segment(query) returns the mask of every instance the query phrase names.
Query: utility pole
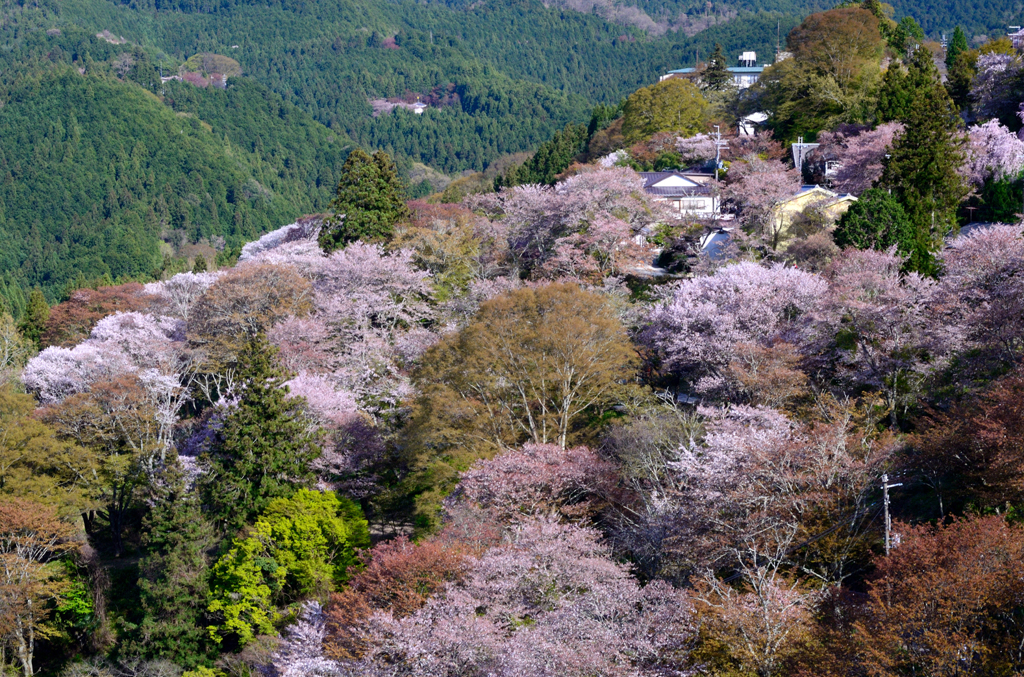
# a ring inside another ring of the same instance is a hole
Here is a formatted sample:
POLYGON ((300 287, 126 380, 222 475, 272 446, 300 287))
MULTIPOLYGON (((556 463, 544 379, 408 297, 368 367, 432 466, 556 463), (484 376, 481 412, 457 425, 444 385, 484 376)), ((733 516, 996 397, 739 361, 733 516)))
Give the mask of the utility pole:
POLYGON ((891 519, 889 507, 890 503, 888 489, 902 486, 902 483, 888 484, 888 474, 884 473, 882 476, 883 501, 884 507, 884 526, 885 532, 884 541, 885 553, 887 557, 891 549, 891 519))
POLYGON ((721 138, 720 125, 714 125, 716 132, 715 144, 716 148, 715 167, 715 177, 716 183, 719 179, 719 170, 721 166, 721 149, 728 146, 727 142, 723 142, 721 138))

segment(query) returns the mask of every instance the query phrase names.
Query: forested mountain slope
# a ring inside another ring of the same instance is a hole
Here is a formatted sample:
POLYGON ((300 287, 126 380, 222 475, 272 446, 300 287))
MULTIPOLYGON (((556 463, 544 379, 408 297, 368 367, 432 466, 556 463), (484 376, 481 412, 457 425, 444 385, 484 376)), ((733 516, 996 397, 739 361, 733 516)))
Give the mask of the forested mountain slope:
POLYGON ((332 195, 340 165, 352 144, 254 82, 232 81, 227 91, 173 82, 164 85, 165 103, 139 83, 160 83, 144 55, 136 55, 121 81, 111 75, 107 59, 116 60, 125 48, 68 30, 60 35, 32 34, 19 50, 8 53, 0 112, 0 260, 8 297, 40 284, 52 298, 68 282, 78 277, 140 278, 158 272, 164 256, 159 244, 204 241, 237 245, 302 214, 324 208, 332 195), (34 60, 38 52, 45 54, 45 63, 34 60))
POLYGON ((369 2, 356 4, 343 0, 308 3, 182 3, 127 6, 105 0, 76 0, 51 6, 55 23, 72 22, 94 31, 105 30, 164 52, 169 63, 178 62, 198 52, 215 52, 237 58, 245 72, 313 115, 319 122, 346 133, 364 145, 379 147, 449 172, 483 168, 500 155, 532 149, 569 121, 586 121, 594 102, 615 102, 668 69, 692 62, 696 54, 708 55, 717 41, 730 53, 754 49, 767 57, 774 48, 780 20, 783 34, 796 24, 796 16, 765 14, 740 18, 690 37, 679 32, 652 39, 640 31, 610 23, 594 15, 545 7, 534 0, 501 0, 458 10, 435 4, 369 2), (440 106, 418 118, 403 110, 374 119, 368 99, 418 94, 440 106))

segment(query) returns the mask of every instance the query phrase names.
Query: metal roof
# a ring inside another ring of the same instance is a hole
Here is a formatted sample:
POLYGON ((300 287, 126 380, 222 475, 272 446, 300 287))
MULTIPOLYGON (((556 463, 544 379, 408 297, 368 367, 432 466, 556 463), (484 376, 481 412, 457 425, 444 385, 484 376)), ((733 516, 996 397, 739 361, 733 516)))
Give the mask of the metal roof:
POLYGON ((667 197, 711 196, 711 189, 707 186, 671 186, 667 187, 645 187, 644 189, 648 194, 667 197))

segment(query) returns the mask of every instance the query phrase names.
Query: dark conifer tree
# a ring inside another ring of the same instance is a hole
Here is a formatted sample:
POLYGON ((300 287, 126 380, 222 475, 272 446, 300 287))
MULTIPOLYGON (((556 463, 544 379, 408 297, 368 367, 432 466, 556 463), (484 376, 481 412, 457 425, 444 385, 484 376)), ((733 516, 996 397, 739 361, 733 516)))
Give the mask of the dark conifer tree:
POLYGON ((18 327, 24 337, 35 344, 37 348, 41 348, 41 338, 44 332, 49 318, 50 308, 41 289, 37 288, 30 293, 28 302, 18 327))
POLYGON ((968 51, 969 47, 966 36, 962 29, 959 25, 955 27, 953 34, 946 51, 945 61, 947 68, 952 69, 959 55, 968 51))
POLYGON ((716 43, 714 51, 708 62, 707 66, 701 75, 702 84, 705 89, 713 91, 719 91, 725 88, 731 80, 732 76, 727 69, 728 65, 720 44, 716 43))
POLYGON ((335 214, 321 230, 319 242, 324 252, 331 252, 357 240, 376 242, 387 240, 391 236, 395 224, 409 217, 410 213, 405 203, 406 194, 391 156, 382 151, 377 151, 371 156, 361 149, 355 149, 350 154, 343 167, 335 198, 330 205, 335 214))
POLYGON ((183 478, 177 473, 170 473, 165 485, 154 490, 154 507, 143 523, 143 545, 148 552, 139 563, 140 576, 139 583, 142 619, 137 629, 139 652, 145 656, 169 659, 184 667, 193 668, 206 659, 208 633, 202 618, 206 608, 208 561, 206 553, 213 543, 213 529, 201 512, 198 497, 187 489, 183 478))
POLYGON ((206 470, 202 480, 202 495, 211 515, 224 530, 233 530, 250 521, 267 506, 271 499, 290 496, 301 487, 310 485, 314 477, 309 465, 319 456, 318 434, 311 431, 303 416, 304 398, 289 398, 285 382, 289 375, 275 364, 276 349, 260 334, 249 340, 239 355, 238 402, 227 411, 210 451, 201 458, 206 470))
POLYGON ((899 63, 892 63, 884 74, 880 91, 877 110, 879 122, 904 121, 909 114, 914 95, 914 90, 907 72, 899 63))
POLYGON ((969 192, 968 183, 959 170, 965 162, 965 137, 957 110, 944 87, 928 50, 919 48, 912 59, 907 77, 913 88, 913 99, 904 121, 905 131, 896 138, 885 166, 879 186, 891 190, 903 206, 915 230, 915 248, 910 254, 909 269, 928 274, 937 272, 933 253, 941 246, 943 237, 954 227, 957 208, 969 192))
POLYGON ((522 164, 509 169, 505 176, 496 178, 495 189, 499 189, 503 186, 510 186, 534 183, 555 184, 557 176, 570 166, 574 158, 583 151, 588 140, 587 127, 579 124, 570 124, 554 135, 552 139, 542 144, 531 158, 522 164))

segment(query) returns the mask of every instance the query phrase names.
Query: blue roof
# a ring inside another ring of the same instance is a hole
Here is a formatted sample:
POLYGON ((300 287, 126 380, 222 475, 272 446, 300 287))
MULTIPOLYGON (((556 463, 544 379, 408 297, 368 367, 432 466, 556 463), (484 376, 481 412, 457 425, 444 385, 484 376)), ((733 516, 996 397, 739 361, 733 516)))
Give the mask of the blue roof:
MULTIPOLYGON (((762 73, 766 66, 755 66, 751 67, 732 67, 726 68, 730 73, 737 74, 757 74, 762 73)), ((675 74, 693 74, 697 69, 690 67, 692 68, 685 68, 672 70, 668 73, 675 74)))

